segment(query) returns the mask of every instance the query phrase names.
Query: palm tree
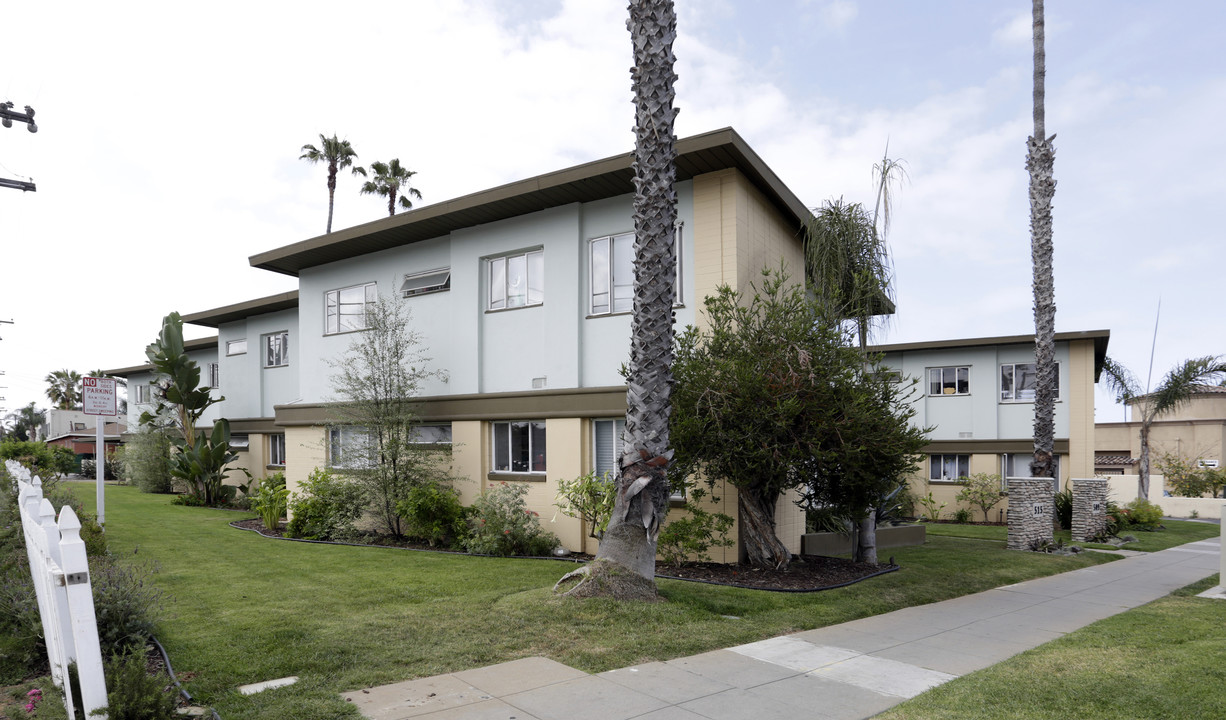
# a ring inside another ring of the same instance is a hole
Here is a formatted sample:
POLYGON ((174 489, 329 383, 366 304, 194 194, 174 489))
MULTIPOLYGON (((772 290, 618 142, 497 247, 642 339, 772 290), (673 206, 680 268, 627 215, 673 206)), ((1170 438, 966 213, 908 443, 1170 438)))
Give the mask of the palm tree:
POLYGON ((1030 219, 1035 337, 1034 455, 1031 465, 1031 477, 1053 477, 1054 425, 1054 407, 1057 383, 1054 355, 1055 314, 1051 207, 1055 189, 1053 174, 1054 159, 1053 134, 1049 139, 1045 133, 1045 65, 1043 0, 1032 0, 1034 49, 1033 100, 1034 133, 1027 141, 1028 151, 1026 165, 1030 175, 1030 219))
POLYGON ((49 372, 44 379, 48 386, 45 393, 55 408, 62 410, 79 409, 82 401, 81 390, 82 376, 77 372, 66 369, 49 372))
POLYGON ((299 157, 312 163, 325 162, 328 169, 327 185, 329 196, 328 218, 326 232, 331 233, 337 175, 339 170, 352 167, 351 174, 366 176, 366 172, 363 167, 353 165, 353 161, 358 156, 347 140, 341 140, 334 134, 330 139, 320 134, 320 147, 309 144, 302 146, 303 154, 299 157))
POLYGON ((852 319, 855 323, 860 346, 865 351, 873 317, 886 314, 893 311, 892 270, 883 236, 877 232, 875 219, 858 203, 846 203, 841 199, 824 202, 807 222, 805 230, 805 249, 806 275, 821 304, 834 320, 852 319))
POLYGON ((636 112, 635 193, 634 205, 635 243, 635 286, 627 385, 627 416, 616 498, 612 516, 593 563, 563 578, 581 580, 571 593, 646 598, 655 596, 654 576, 657 538, 668 510, 669 485, 665 472, 671 458, 668 423, 671 401, 673 342, 672 310, 676 258, 673 249, 676 219, 674 107, 675 57, 671 48, 676 37, 676 15, 671 0, 630 0, 628 25, 631 35, 635 64, 631 71, 636 112))
POLYGON ((27 405, 6 416, 5 421, 4 435, 20 441, 30 440, 37 437, 37 430, 45 421, 45 411, 37 408, 33 401, 27 405))
POLYGON ((395 215, 397 198, 399 196, 399 205, 406 209, 412 209, 412 204, 408 196, 421 200, 422 194, 410 185, 411 177, 417 173, 402 167, 398 159, 394 158, 388 163, 376 162, 371 164, 370 170, 374 177, 363 184, 360 190, 361 194, 373 194, 387 197, 389 217, 395 215))
POLYGON ((1226 361, 1221 357, 1207 356, 1187 360, 1169 372, 1159 386, 1151 392, 1144 389, 1130 371, 1110 358, 1104 360, 1103 370, 1109 389, 1117 394, 1117 401, 1130 404, 1140 413, 1140 456, 1138 466, 1138 498, 1148 498, 1150 460, 1149 435, 1152 424, 1161 415, 1177 408, 1189 400, 1198 386, 1226 380, 1226 361))

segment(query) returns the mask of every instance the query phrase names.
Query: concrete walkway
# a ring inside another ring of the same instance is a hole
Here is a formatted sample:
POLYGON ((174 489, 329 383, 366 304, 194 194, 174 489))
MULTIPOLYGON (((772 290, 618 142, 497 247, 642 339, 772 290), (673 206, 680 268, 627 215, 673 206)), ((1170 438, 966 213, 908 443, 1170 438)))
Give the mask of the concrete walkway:
POLYGON ((624 668, 593 675, 538 656, 467 671, 409 681, 345 694, 365 716, 377 720, 421 719, 522 720, 742 720, 850 719, 866 718, 951 679, 991 665, 1091 623, 1155 600, 1220 570, 1220 540, 1216 538, 945 601, 694 656, 624 668))

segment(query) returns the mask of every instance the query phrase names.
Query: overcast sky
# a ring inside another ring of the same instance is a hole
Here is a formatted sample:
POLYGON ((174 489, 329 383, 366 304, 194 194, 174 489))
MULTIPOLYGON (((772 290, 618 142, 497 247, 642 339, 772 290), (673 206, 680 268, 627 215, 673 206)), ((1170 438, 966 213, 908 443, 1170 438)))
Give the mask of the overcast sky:
MULTIPOLYGON (((0 189, 0 320, 0 394, 8 412, 32 401, 46 407, 44 376, 51 370, 111 368, 140 364, 167 311, 194 312, 296 288, 296 279, 250 268, 249 255, 322 234, 327 214, 324 168, 298 160, 301 146, 333 132, 351 141, 362 164, 399 157, 428 204, 633 149, 629 43, 624 1, 448 2, 7 3, 0 38, 0 99, 35 107, 39 133, 0 127, 0 178, 34 179, 37 193, 0 189)), ((1031 130, 1032 54, 1029 1, 678 1, 678 136, 733 126, 808 206, 835 197, 872 204, 872 167, 885 149, 904 162, 910 180, 897 191, 892 235, 898 311, 879 343, 1033 333, 1025 141, 1031 130)), ((1226 30, 1225 3, 1081 0, 1047 6, 1047 128, 1056 135, 1054 223, 1058 331, 1110 329, 1110 354, 1145 378, 1160 300, 1154 381, 1181 359, 1226 352, 1221 297, 1222 224, 1216 217, 1226 194, 1226 71, 1220 49, 1226 30)), ((380 198, 358 195, 355 178, 339 178, 334 229, 378 219, 386 210, 380 198)), ((1098 419, 1120 420, 1123 412, 1099 391, 1098 419)))

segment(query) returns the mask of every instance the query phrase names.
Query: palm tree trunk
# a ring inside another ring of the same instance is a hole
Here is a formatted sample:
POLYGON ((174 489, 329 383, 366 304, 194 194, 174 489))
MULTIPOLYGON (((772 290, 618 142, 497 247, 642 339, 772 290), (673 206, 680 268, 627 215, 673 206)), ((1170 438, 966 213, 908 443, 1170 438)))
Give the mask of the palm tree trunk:
POLYGON ((613 515, 596 557, 625 567, 650 582, 654 582, 656 540, 668 510, 669 485, 665 473, 670 457, 668 423, 671 403, 673 323, 672 314, 675 268, 673 241, 676 220, 674 106, 673 42, 676 37, 676 14, 669 0, 631 0, 629 23, 636 67, 631 68, 636 110, 635 198, 634 202, 635 246, 635 283, 627 396, 627 414, 621 470, 613 515))
POLYGON ((860 530, 854 559, 858 562, 874 564, 878 562, 876 539, 876 514, 874 508, 869 508, 867 517, 860 521, 860 530))
POLYGON ((1054 417, 1056 370, 1054 358, 1054 331, 1055 309, 1054 294, 1051 207, 1055 189, 1053 176, 1054 150, 1050 138, 1045 137, 1045 99, 1044 90, 1045 66, 1043 0, 1033 0, 1034 46, 1034 135, 1028 139, 1027 169, 1030 175, 1031 235, 1032 245, 1034 315, 1036 338, 1036 380, 1034 410, 1034 456, 1031 466, 1031 475, 1037 477, 1053 477, 1054 417))
POLYGON ((1150 455, 1149 440, 1149 424, 1143 421, 1139 431, 1140 437, 1140 456, 1138 464, 1138 498, 1148 500, 1149 494, 1150 455))
POLYGON ((327 226, 326 234, 330 234, 332 225, 334 204, 334 197, 336 186, 338 168, 336 162, 329 163, 327 185, 329 193, 329 202, 327 226))

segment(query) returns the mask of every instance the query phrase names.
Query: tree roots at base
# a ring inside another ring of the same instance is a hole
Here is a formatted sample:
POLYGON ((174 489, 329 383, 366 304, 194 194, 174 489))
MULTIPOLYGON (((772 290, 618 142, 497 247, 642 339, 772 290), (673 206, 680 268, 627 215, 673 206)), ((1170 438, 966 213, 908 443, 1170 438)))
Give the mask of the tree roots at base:
POLYGON ((607 559, 597 559, 592 562, 563 576, 554 586, 554 592, 567 597, 582 598, 594 598, 599 597, 626 600, 654 602, 660 600, 654 581, 643 577, 607 559))

